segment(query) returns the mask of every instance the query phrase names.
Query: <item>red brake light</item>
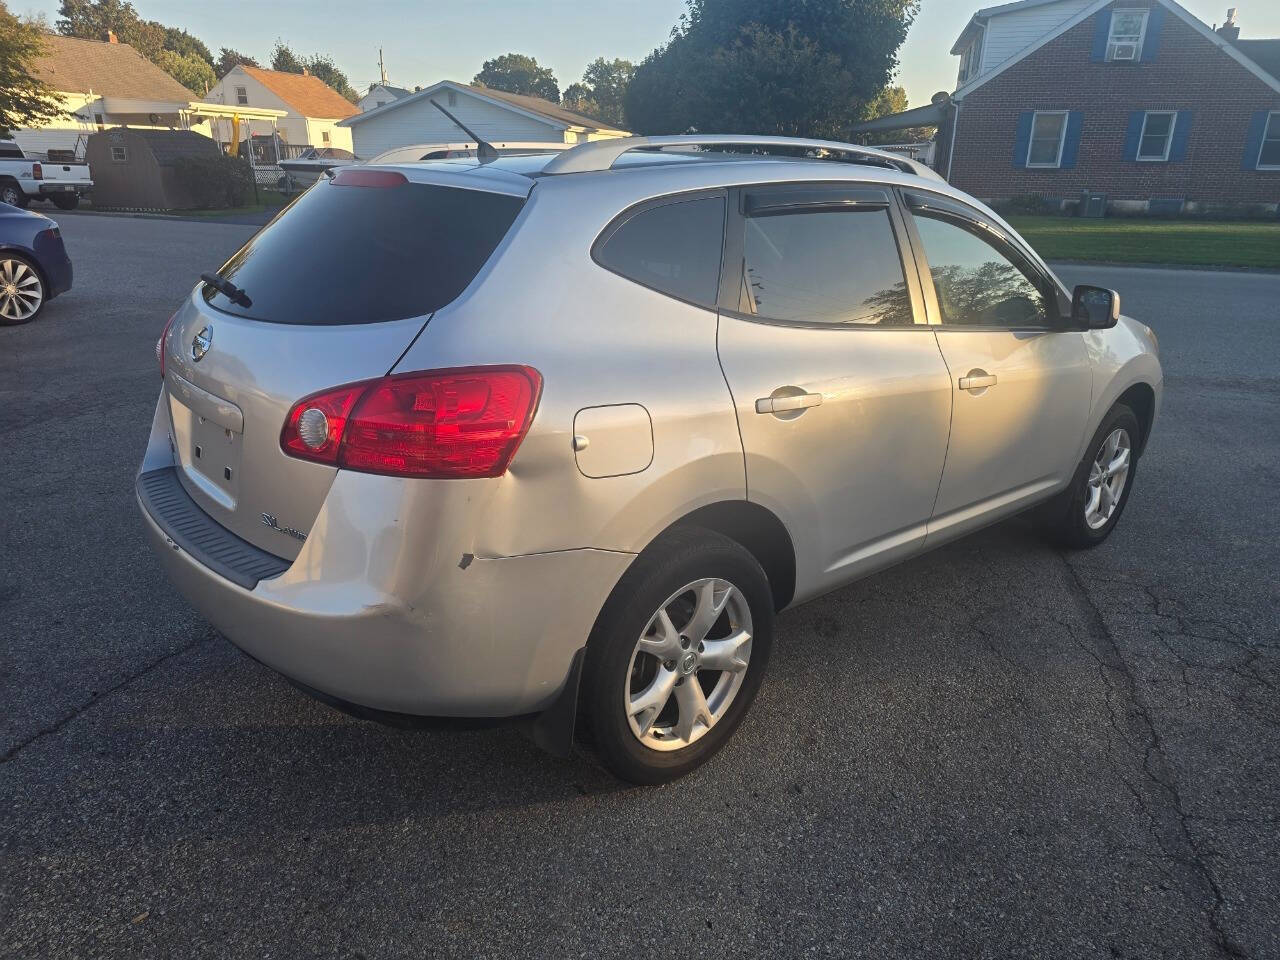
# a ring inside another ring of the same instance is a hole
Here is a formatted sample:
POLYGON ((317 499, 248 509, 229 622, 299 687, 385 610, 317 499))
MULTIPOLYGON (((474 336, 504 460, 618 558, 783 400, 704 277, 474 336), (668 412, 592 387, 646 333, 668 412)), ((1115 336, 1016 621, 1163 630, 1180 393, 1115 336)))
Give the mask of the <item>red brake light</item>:
POLYGON ((335 186, 385 187, 397 187, 409 182, 403 174, 394 171, 366 170, 348 168, 338 171, 330 183, 335 186))
POLYGON ((165 342, 169 331, 176 316, 176 311, 167 321, 155 345, 155 356, 159 369, 162 380, 165 374, 165 342))
POLYGON ((541 378, 536 370, 521 365, 453 369, 398 375, 347 386, 306 398, 292 407, 282 432, 281 445, 285 453, 356 471, 419 478, 472 478, 501 476, 506 471, 531 422, 541 392, 541 378))
POLYGON ((32 164, 32 178, 36 180, 42 180, 42 165, 38 162, 32 164))

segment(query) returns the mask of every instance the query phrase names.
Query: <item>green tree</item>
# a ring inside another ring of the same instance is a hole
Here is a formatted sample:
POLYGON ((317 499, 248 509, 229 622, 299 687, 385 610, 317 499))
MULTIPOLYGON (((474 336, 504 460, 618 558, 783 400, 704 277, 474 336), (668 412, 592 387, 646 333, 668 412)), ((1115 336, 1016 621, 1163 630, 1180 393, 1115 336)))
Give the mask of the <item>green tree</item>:
POLYGON ((624 123, 624 98, 635 71, 635 66, 629 61, 622 59, 607 60, 601 57, 590 63, 585 70, 582 82, 570 86, 565 94, 566 103, 569 98, 569 91, 575 91, 575 101, 583 105, 574 108, 620 129, 624 123))
POLYGON ((316 54, 306 59, 305 65, 312 75, 316 76, 339 93, 346 99, 354 104, 359 98, 358 93, 350 86, 346 74, 335 65, 332 59, 327 56, 316 54))
POLYGON ((38 24, 24 21, 10 14, 4 4, 0 1, 0 136, 7 137, 13 128, 41 125, 56 118, 64 113, 54 93, 36 74, 35 65, 44 51, 44 42, 38 24))
POLYGON ((656 50, 638 66, 624 98, 627 126, 639 133, 683 132, 688 130, 843 137, 889 80, 897 63, 897 52, 918 10, 918 0, 688 0, 688 10, 676 25, 670 43, 656 50))
POLYGON ((572 84, 563 91, 561 103, 566 109, 594 117, 599 115, 599 106, 592 97, 591 90, 582 82, 572 84))
POLYGON ((538 97, 557 103, 561 100, 558 82, 550 69, 539 66, 536 59, 522 54, 510 53, 484 62, 482 69, 473 79, 474 84, 502 91, 538 97))
POLYGON ((64 35, 99 40, 107 39, 109 33, 114 33, 119 41, 127 44, 192 90, 203 94, 206 79, 213 74, 213 58, 207 46, 185 30, 140 18, 129 0, 61 0, 56 28, 64 35))
POLYGON ((184 57, 197 59, 212 67, 215 61, 209 48, 200 40, 183 29, 155 24, 161 27, 164 35, 163 48, 184 57))
POLYGON ((139 20, 136 10, 128 0, 61 0, 59 8, 60 17, 55 24, 57 31, 63 35, 98 40, 105 40, 109 31, 115 31, 118 36, 125 27, 139 20))
POLYGON ((212 67, 198 56, 184 56, 171 50, 161 50, 157 64, 184 86, 199 96, 203 96, 216 82, 217 78, 212 67))
POLYGON ((277 39, 271 54, 271 68, 277 71, 300 74, 304 72, 304 63, 282 40, 277 39))
POLYGON ((256 59, 232 49, 224 47, 220 49, 219 56, 215 65, 215 72, 219 78, 224 76, 237 65, 246 65, 258 68, 259 64, 256 59))

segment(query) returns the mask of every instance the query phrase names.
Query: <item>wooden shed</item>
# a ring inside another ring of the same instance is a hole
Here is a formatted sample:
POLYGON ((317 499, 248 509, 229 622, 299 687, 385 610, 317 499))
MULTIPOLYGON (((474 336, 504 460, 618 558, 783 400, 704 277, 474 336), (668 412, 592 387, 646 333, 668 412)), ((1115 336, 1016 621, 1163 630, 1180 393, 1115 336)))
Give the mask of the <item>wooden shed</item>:
POLYGON ((95 207, 153 210, 191 209, 199 205, 191 193, 180 185, 173 168, 175 160, 182 157, 219 156, 222 151, 214 141, 193 131, 136 129, 121 127, 95 133, 88 138, 86 157, 94 182, 92 198, 95 207))

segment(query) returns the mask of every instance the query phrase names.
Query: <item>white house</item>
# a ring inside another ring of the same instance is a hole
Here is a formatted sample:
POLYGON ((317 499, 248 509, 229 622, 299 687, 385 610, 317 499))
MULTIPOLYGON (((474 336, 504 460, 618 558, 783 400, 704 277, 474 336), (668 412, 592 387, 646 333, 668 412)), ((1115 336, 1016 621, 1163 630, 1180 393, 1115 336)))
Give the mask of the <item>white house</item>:
POLYGON ((41 155, 50 149, 83 152, 88 135, 109 126, 128 125, 137 127, 160 128, 185 126, 183 115, 194 94, 129 46, 115 41, 93 41, 47 33, 44 37, 44 53, 34 65, 33 73, 55 91, 66 114, 36 128, 16 128, 11 135, 25 153, 41 155))
POLYGON ((375 83, 370 85, 369 89, 357 102, 356 106, 363 113, 410 95, 412 91, 385 83, 375 83))
MULTIPOLYGON (((358 108, 314 75, 296 74, 239 65, 228 72, 203 98, 205 102, 229 108, 262 108, 285 112, 274 124, 282 140, 291 145, 331 146, 352 150, 351 132, 339 122, 358 114, 358 108)), ((250 120, 247 125, 248 132, 257 136, 272 132, 263 122, 250 120)))
POLYGON ((338 126, 350 129, 356 155, 368 158, 394 148, 423 143, 460 141, 469 138, 435 106, 434 102, 445 108, 478 136, 489 141, 529 141, 573 143, 627 136, 627 132, 542 99, 449 81, 442 81, 370 110, 347 117, 338 126))

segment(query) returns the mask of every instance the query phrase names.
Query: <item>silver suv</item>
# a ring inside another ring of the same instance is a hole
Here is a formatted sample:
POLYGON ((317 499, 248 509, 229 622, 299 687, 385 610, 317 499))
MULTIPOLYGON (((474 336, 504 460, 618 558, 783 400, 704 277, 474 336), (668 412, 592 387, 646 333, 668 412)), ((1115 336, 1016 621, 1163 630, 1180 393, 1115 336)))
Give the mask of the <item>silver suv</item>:
POLYGON ((314 694, 355 714, 399 722, 431 718, 521 718, 546 749, 567 754, 577 729, 589 734, 602 761, 623 778, 652 784, 684 774, 718 751, 744 717, 766 672, 776 612, 1035 505, 1057 540, 1081 548, 1107 538, 1122 514, 1160 402, 1162 379, 1153 332, 1120 314, 1115 293, 1087 286, 1070 292, 1000 217, 910 160, 847 144, 743 137, 615 139, 542 155, 343 168, 308 191, 191 292, 156 344, 163 383, 136 489, 151 542, 180 591, 234 644, 314 694))

